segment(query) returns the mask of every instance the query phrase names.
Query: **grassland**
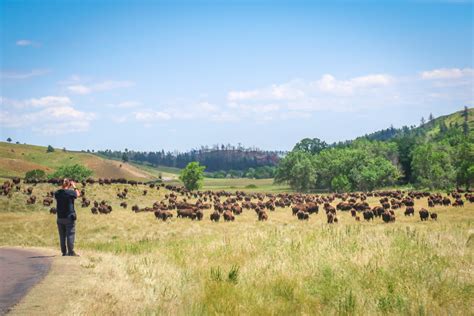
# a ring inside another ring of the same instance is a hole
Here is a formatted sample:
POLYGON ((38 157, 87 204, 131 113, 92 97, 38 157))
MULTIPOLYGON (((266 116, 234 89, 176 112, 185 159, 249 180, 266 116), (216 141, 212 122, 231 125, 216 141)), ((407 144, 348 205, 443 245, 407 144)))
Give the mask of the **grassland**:
POLYGON ((132 165, 116 161, 101 158, 93 154, 82 152, 74 152, 57 149, 53 152, 47 154, 46 147, 30 145, 12 144, 0 142, 0 175, 5 176, 18 176, 23 177, 27 171, 34 169, 40 169, 50 173, 63 165, 81 164, 91 169, 94 173, 94 177, 112 177, 117 178, 122 177, 130 179, 150 180, 155 178, 152 174, 142 169, 139 169, 132 165))
MULTIPOLYGON (((77 249, 82 258, 57 258, 55 267, 45 283, 36 288, 16 311, 46 310, 52 314, 81 314, 90 315, 121 314, 234 315, 363 314, 472 315, 474 291, 474 230, 474 204, 468 204, 463 208, 437 207, 438 221, 420 222, 419 217, 405 217, 402 210, 396 210, 397 221, 387 225, 378 220, 371 222, 357 222, 347 213, 339 212, 339 224, 327 225, 323 214, 312 216, 308 222, 298 222, 287 207, 270 212, 268 222, 258 222, 254 211, 246 211, 231 223, 208 221, 209 210, 201 223, 175 218, 168 222, 157 221, 152 213, 136 213, 119 208, 115 194, 123 185, 102 186, 95 185, 86 187, 88 197, 92 200, 109 200, 115 210, 109 215, 92 215, 88 208, 78 208, 77 249), (58 304, 56 296, 45 296, 44 292, 53 289, 70 267, 70 285, 63 285, 66 302, 58 304)), ((54 216, 40 205, 25 205, 26 195, 17 191, 10 199, 0 196, 0 245, 40 247, 57 251, 57 235, 54 216)), ((143 187, 130 189, 128 204, 144 207, 164 198, 165 190, 154 190, 143 196, 143 187)), ((42 184, 35 187, 34 194, 42 196, 54 187, 42 184)), ((426 199, 416 201, 416 209, 426 206, 426 199)), ((379 202, 371 198, 369 202, 373 206, 379 202)))

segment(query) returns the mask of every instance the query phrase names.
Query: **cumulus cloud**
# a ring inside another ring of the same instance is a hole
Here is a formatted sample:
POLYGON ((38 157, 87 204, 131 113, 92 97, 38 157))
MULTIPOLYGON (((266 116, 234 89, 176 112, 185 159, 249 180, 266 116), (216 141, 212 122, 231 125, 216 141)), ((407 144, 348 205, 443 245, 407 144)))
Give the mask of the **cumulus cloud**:
POLYGON ((71 106, 72 102, 69 97, 61 96, 45 96, 45 97, 25 99, 23 100, 19 100, 0 97, 0 105, 4 107, 21 109, 35 107, 52 107, 71 106))
POLYGON ((357 77, 347 80, 338 80, 333 76, 329 74, 324 74, 320 80, 311 83, 310 85, 314 87, 320 91, 324 93, 345 94, 353 94, 359 90, 376 87, 386 86, 393 82, 393 77, 383 74, 379 74, 357 77))
POLYGON ((268 87, 260 89, 239 91, 230 91, 228 94, 228 101, 233 102, 239 101, 254 100, 290 100, 302 98, 306 95, 304 91, 307 88, 305 83, 300 80, 293 80, 289 82, 281 84, 273 84, 268 87))
POLYGON ((466 68, 462 69, 458 68, 443 68, 439 69, 436 69, 428 71, 421 72, 420 77, 425 80, 430 80, 457 79, 474 76, 474 69, 470 68, 466 68))
POLYGON ((46 96, 48 97, 34 98, 23 100, 17 100, 1 98, 0 124, 5 127, 10 128, 26 128, 46 134, 51 135, 63 133, 82 132, 87 131, 90 127, 91 122, 96 119, 96 113, 81 111, 73 107, 72 102, 68 97, 46 96))
POLYGON ((26 72, 6 71, 4 71, 0 72, 0 79, 11 79, 15 80, 28 79, 34 77, 41 76, 49 73, 51 71, 47 69, 33 69, 33 70, 26 72))
POLYGON ((276 101, 291 100, 303 100, 317 93, 328 94, 338 94, 343 95, 352 94, 373 88, 388 86, 394 82, 394 78, 385 74, 373 74, 359 77, 355 77, 347 80, 339 80, 330 74, 325 74, 318 80, 314 81, 294 80, 281 84, 274 84, 265 88, 239 91, 235 90, 229 92, 227 98, 229 102, 244 101, 253 101, 272 100, 276 101))
POLYGON ((84 95, 96 92, 101 92, 110 90, 133 87, 136 83, 129 81, 109 81, 111 80, 88 85, 82 84, 74 84, 67 86, 67 90, 71 92, 71 93, 84 95))

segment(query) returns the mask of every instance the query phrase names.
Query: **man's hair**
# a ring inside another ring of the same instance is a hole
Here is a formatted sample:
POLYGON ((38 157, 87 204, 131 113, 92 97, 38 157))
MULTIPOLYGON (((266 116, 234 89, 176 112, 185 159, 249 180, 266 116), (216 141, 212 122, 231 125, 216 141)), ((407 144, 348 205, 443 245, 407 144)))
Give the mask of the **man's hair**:
POLYGON ((64 178, 63 180, 63 184, 61 185, 65 188, 68 188, 70 185, 70 180, 68 178, 64 178))

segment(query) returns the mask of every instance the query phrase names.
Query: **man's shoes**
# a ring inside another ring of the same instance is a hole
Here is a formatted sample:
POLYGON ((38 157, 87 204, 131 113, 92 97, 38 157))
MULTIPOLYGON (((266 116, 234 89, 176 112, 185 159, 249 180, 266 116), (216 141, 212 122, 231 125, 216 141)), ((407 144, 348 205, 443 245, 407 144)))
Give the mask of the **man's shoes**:
POLYGON ((65 253, 62 253, 62 256, 67 256, 69 254, 65 253))
POLYGON ((80 257, 79 256, 77 253, 73 252, 71 253, 69 253, 68 256, 80 257))

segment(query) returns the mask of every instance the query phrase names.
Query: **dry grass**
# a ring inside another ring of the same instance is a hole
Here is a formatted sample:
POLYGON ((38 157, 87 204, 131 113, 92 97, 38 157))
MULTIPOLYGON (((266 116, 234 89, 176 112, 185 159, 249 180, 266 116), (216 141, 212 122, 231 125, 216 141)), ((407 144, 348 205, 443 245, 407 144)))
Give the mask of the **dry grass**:
POLYGON ((61 166, 75 164, 81 164, 91 169, 94 173, 94 177, 117 178, 123 177, 128 179, 147 180, 156 178, 152 174, 146 171, 129 164, 124 164, 118 161, 105 159, 89 153, 79 152, 63 152, 60 148, 51 153, 46 153, 46 147, 29 145, 15 144, 0 142, 0 175, 7 176, 18 176, 23 177, 27 171, 34 169, 40 169, 44 170, 49 174, 61 166))
MULTIPOLYGON (((106 216, 91 215, 89 209, 78 208, 77 247, 82 256, 75 264, 79 265, 73 276, 74 284, 65 286, 64 297, 71 297, 61 314, 203 314, 232 314, 255 315, 278 314, 373 314, 466 315, 473 314, 474 278, 473 272, 474 236, 473 228, 474 204, 467 204, 465 208, 437 207, 439 221, 420 222, 418 217, 405 217, 402 210, 397 210, 397 222, 385 225, 379 220, 370 223, 354 221, 348 213, 339 212, 340 223, 327 226, 323 214, 312 216, 308 222, 298 222, 289 209, 279 209, 269 213, 269 221, 261 224, 253 211, 245 211, 232 223, 211 223, 208 210, 202 223, 177 218, 169 222, 156 221, 152 213, 133 213, 119 208, 115 193, 119 185, 86 187, 90 199, 106 199, 112 202, 115 211, 106 216)), ((12 245, 57 248, 57 236, 54 217, 43 206, 25 206, 26 195, 15 193, 11 200, 0 196, 0 245, 12 245)), ((129 207, 136 203, 144 208, 161 199, 166 192, 152 190, 145 198, 141 194, 142 188, 132 188, 128 199, 129 207)), ((38 196, 52 189, 50 185, 38 185, 35 190, 38 196)), ((52 306, 55 299, 46 297, 37 303, 52 306)), ((417 201, 416 209, 427 206, 424 199, 417 201)), ((38 295, 49 288, 39 286, 38 295)), ((72 258, 56 258, 64 263, 72 258)), ((370 205, 379 203, 373 198, 370 205)))

